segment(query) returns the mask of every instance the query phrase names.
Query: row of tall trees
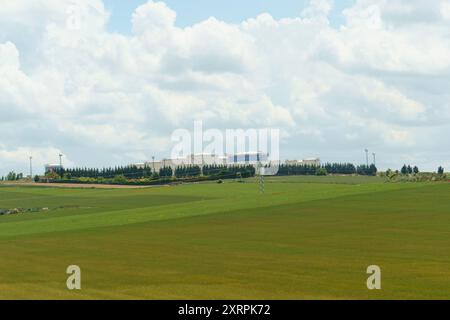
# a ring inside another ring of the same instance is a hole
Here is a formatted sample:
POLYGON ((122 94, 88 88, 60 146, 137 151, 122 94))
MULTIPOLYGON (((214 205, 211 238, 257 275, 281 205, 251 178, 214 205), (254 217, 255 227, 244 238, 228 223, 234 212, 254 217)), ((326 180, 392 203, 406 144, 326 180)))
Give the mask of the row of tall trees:
POLYGON ((282 164, 284 165, 280 165, 277 175, 281 176, 298 175, 315 175, 319 167, 320 166, 312 165, 290 165, 282 164))
POLYGON ((197 165, 187 165, 183 166, 180 166, 175 169, 175 175, 178 179, 179 178, 196 177, 201 175, 202 171, 200 167, 197 165))
POLYGON ((10 171, 6 177, 2 176, 0 179, 0 181, 15 181, 23 179, 23 174, 21 173, 16 174, 14 171, 10 171))
POLYGON ((154 172, 150 167, 143 167, 131 166, 99 169, 91 168, 78 168, 58 169, 52 173, 47 172, 46 175, 53 178, 58 177, 65 179, 94 178, 95 179, 113 179, 117 177, 123 177, 127 179, 164 178, 171 178, 174 174, 176 178, 183 178, 198 177, 202 175, 210 177, 225 178, 243 177, 243 178, 255 176, 256 169, 251 165, 237 165, 233 166, 217 165, 207 165, 202 168, 197 165, 186 165, 177 167, 175 171, 169 166, 161 168, 158 172, 154 172))
POLYGON ((327 170, 328 173, 333 174, 355 174, 357 173, 357 169, 354 164, 350 163, 327 163, 322 166, 327 170))
MULTIPOLYGON (((118 176, 128 179, 163 178, 171 178, 174 174, 176 178, 181 178, 198 177, 202 175, 207 177, 224 178, 243 178, 255 176, 256 170, 253 165, 237 165, 233 166, 219 165, 207 165, 202 168, 197 165, 178 166, 175 171, 170 167, 163 167, 157 172, 153 172, 152 168, 147 166, 140 167, 132 165, 130 166, 98 169, 92 168, 84 168, 58 169, 55 173, 60 177, 66 179, 91 178, 98 179, 112 179, 118 176)), ((313 165, 280 165, 277 175, 282 176, 294 175, 355 174, 373 176, 377 175, 377 168, 373 164, 369 166, 364 165, 356 166, 350 163, 327 163, 321 166, 313 165)))
MULTIPOLYGON (((406 164, 401 168, 400 173, 404 175, 411 174, 418 174, 420 171, 418 167, 416 166, 406 165, 406 164)), ((439 175, 443 175, 444 173, 444 168, 441 166, 440 165, 437 171, 437 172, 439 175)))
POLYGON ((350 163, 328 163, 320 166, 312 165, 281 165, 278 172, 278 176, 295 175, 323 175, 324 173, 333 174, 355 174, 371 176, 375 176, 377 173, 377 169, 375 165, 368 166, 364 165, 356 166, 350 163))
POLYGON ((368 166, 366 165, 361 165, 356 168, 356 172, 358 175, 375 176, 377 175, 377 169, 375 165, 373 164, 372 164, 368 166))
POLYGON ((170 167, 164 167, 159 170, 159 176, 165 178, 169 178, 173 176, 173 169, 170 167))
POLYGON ((208 165, 203 167, 203 173, 205 176, 221 178, 221 179, 234 178, 246 178, 255 176, 256 170, 253 165, 237 165, 233 166, 219 165, 208 165))
POLYGON ((418 167, 416 166, 412 167, 411 165, 406 165, 406 164, 401 168, 400 172, 404 175, 409 174, 418 174, 420 172, 418 167))
POLYGON ((77 178, 113 178, 117 176, 124 176, 129 179, 138 179, 151 177, 154 173, 150 167, 140 167, 132 165, 132 166, 119 167, 98 169, 98 168, 67 168, 58 169, 55 171, 60 177, 64 177, 68 179, 77 178))
MULTIPOLYGON (((173 177, 173 169, 170 167, 163 167, 158 172, 154 173, 151 167, 147 166, 141 167, 131 166, 97 169, 95 168, 80 168, 58 169, 55 173, 59 176, 69 179, 78 178, 113 178, 117 176, 123 176, 129 179, 138 179, 155 177, 173 177)), ((326 163, 321 166, 311 165, 280 165, 278 173, 279 176, 294 175, 315 175, 319 167, 325 169, 328 174, 356 174, 373 176, 377 174, 377 167, 373 164, 369 166, 365 165, 356 166, 350 163, 326 163)), ((232 176, 241 174, 244 177, 255 176, 255 168, 251 165, 236 166, 216 165, 207 165, 203 167, 203 175, 208 176, 217 175, 232 176)), ((191 165, 189 166, 180 166, 175 169, 175 176, 179 178, 192 177, 201 176, 202 170, 198 165, 191 165)), ((418 167, 405 164, 399 172, 404 175, 411 174, 418 174, 420 171, 418 167)), ((23 173, 10 172, 6 177, 1 177, 0 180, 5 181, 13 181, 23 179, 23 173)), ((441 165, 437 170, 438 174, 444 174, 444 169, 441 165)))

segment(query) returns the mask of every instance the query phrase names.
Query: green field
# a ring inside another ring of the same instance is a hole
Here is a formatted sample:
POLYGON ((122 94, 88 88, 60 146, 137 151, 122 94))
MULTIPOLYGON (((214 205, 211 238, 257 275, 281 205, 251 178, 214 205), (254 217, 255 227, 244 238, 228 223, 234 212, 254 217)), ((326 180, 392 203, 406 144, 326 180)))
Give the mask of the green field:
POLYGON ((257 180, 251 179, 243 183, 228 181, 222 184, 208 183, 138 189, 64 189, 32 187, 0 187, 0 208, 48 208, 48 211, 0 216, 0 299, 280 299, 448 299, 450 295, 450 183, 386 183, 382 178, 354 177, 283 177, 266 179, 265 194, 260 194, 257 180), (66 287, 66 267, 78 264, 82 270, 82 291, 69 291, 66 287), (382 270, 382 291, 369 291, 366 286, 366 267, 378 264, 382 270))

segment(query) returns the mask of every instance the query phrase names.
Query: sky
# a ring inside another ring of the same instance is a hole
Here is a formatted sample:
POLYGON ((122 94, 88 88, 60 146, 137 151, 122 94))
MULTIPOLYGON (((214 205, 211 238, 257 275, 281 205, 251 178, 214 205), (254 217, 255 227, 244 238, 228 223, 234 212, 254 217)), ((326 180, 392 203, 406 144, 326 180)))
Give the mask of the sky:
MULTIPOLYGON (((177 13, 176 25, 180 27, 186 27, 198 23, 211 17, 215 17, 228 23, 239 23, 249 18, 254 17, 262 13, 267 12, 276 19, 278 19, 298 16, 302 10, 308 6, 309 0, 230 0, 226 1, 196 0, 185 1, 181 0, 169 0, 164 2, 177 13)), ((146 0, 129 0, 125 1, 113 0, 105 0, 105 5, 111 16, 108 25, 108 29, 112 32, 117 32, 127 34, 131 33, 132 26, 130 18, 135 9, 140 5, 145 4, 146 0)), ((330 23, 335 26, 338 26, 344 22, 342 10, 354 4, 355 0, 339 0, 334 3, 330 16, 330 23)))
POLYGON ((365 148, 377 154, 377 164, 380 169, 399 169, 404 164, 418 165, 421 170, 435 171, 439 165, 450 168, 450 2, 446 0, 369 0, 339 1, 325 0, 245 1, 169 0, 165 2, 134 0, 18 0, 5 2, 0 8, 0 177, 13 170, 27 174, 31 155, 36 173, 41 173, 45 163, 57 163, 62 152, 65 166, 99 167, 131 164, 170 156, 172 147, 171 134, 178 129, 192 129, 195 121, 203 121, 205 129, 274 128, 281 130, 280 152, 282 160, 320 157, 323 162, 340 162, 365 163, 365 148))

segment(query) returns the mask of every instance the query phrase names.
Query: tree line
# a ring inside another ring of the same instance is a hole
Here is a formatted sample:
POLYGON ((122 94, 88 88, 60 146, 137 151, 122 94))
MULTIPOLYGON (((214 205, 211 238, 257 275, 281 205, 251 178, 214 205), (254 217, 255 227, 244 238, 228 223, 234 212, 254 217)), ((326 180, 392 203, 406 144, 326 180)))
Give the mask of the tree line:
POLYGON ((369 166, 365 165, 354 166, 356 165, 349 163, 327 163, 319 166, 317 165, 290 165, 286 164, 280 165, 279 170, 277 175, 281 176, 294 175, 318 175, 335 174, 350 175, 355 174, 371 176, 376 176, 378 170, 374 164, 369 166))
MULTIPOLYGON (((222 165, 207 165, 202 168, 197 165, 178 166, 174 171, 171 167, 162 167, 156 172, 149 166, 142 166, 130 165, 97 169, 99 168, 69 168, 57 169, 53 172, 46 172, 46 179, 53 180, 66 180, 70 181, 83 180, 89 180, 89 182, 108 183, 108 182, 117 183, 131 182, 139 180, 154 181, 160 180, 166 181, 174 177, 179 180, 202 177, 207 180, 246 178, 255 176, 256 170, 253 165, 236 165, 232 166, 222 165)), ((328 163, 321 165, 301 165, 303 164, 291 165, 283 164, 279 166, 277 176, 302 175, 323 175, 334 174, 351 175, 355 174, 362 175, 373 176, 377 175, 377 169, 375 165, 362 165, 356 166, 350 163, 328 163)), ((421 172, 418 167, 405 164, 401 169, 394 172, 390 169, 386 170, 386 175, 390 176, 394 174, 409 175, 417 175, 421 172)), ((0 181, 18 181, 24 178, 23 174, 12 171, 6 176, 0 177, 0 181)), ((440 165, 436 173, 440 176, 444 176, 445 170, 440 165)), ((42 178, 35 175, 34 180, 38 183, 42 178)))
MULTIPOLYGON (((46 173, 46 178, 50 180, 69 181, 80 181, 96 183, 131 183, 164 182, 169 180, 174 181, 185 181, 192 180, 194 181, 245 178, 256 176, 256 168, 252 165, 235 165, 231 166, 223 165, 206 165, 202 167, 195 165, 189 165, 179 166, 174 169, 168 166, 155 171, 149 166, 141 166, 131 165, 122 167, 123 166, 99 169, 91 168, 62 168, 55 171, 46 173)), ((353 175, 376 176, 378 172, 377 168, 374 164, 368 165, 356 165, 349 163, 326 163, 322 165, 284 164, 279 166, 277 176, 308 175, 326 175, 330 174, 353 175)), ((420 169, 416 166, 404 165, 401 170, 396 172, 403 175, 414 174, 418 174, 420 169)), ((7 178, 12 180, 24 177, 10 173, 7 178)), ((444 167, 439 167, 437 173, 444 176, 444 167)), ((385 173, 389 176, 392 170, 389 170, 385 173)), ((35 181, 40 181, 40 177, 35 177, 35 181)))
MULTIPOLYGON (((154 174, 153 170, 149 166, 140 167, 133 165, 128 166, 119 166, 99 169, 97 168, 58 168, 53 171, 60 177, 68 179, 77 178, 113 178, 117 176, 123 176, 129 179, 135 179, 148 178, 153 176, 154 174)), ((50 172, 46 172, 47 175, 50 172)))
MULTIPOLYGON (((400 173, 403 175, 413 174, 417 174, 421 172, 417 166, 406 165, 406 164, 401 168, 400 173)), ((445 173, 444 168, 441 166, 439 166, 437 172, 437 174, 442 175, 445 173)), ((389 169, 388 171, 393 171, 389 169)))
POLYGON ((0 181, 17 181, 23 179, 23 177, 24 177, 22 173, 17 173, 17 175, 14 171, 10 171, 7 176, 2 176, 0 179, 0 181))
MULTIPOLYGON (((119 176, 129 179, 151 179, 170 178, 174 176, 179 179, 202 176, 213 177, 218 179, 237 178, 246 178, 255 176, 256 172, 256 168, 252 165, 235 165, 231 166, 223 165, 205 165, 203 168, 197 165, 189 165, 179 166, 174 169, 171 167, 162 167, 155 173, 150 166, 139 166, 131 165, 131 166, 108 168, 99 169, 89 168, 56 169, 55 174, 61 178, 66 179, 88 178, 101 179, 110 179, 119 176)), ((316 165, 309 165, 295 164, 291 165, 283 164, 279 166, 277 176, 302 175, 355 174, 373 176, 377 175, 377 168, 373 165, 368 166, 364 165, 356 166, 350 163, 327 163, 320 166, 316 165)))
POLYGON ((51 172, 46 172, 46 178, 51 179, 76 180, 81 178, 100 179, 113 179, 120 180, 127 179, 131 180, 146 179, 150 179, 154 180, 161 179, 168 179, 174 176, 179 179, 205 176, 218 179, 237 178, 244 178, 253 177, 256 171, 253 165, 235 165, 231 166, 221 165, 207 165, 202 168, 197 165, 185 165, 176 167, 174 171, 171 166, 162 167, 157 171, 153 171, 151 167, 147 166, 138 166, 132 165, 130 166, 98 169, 96 168, 58 168, 51 172))

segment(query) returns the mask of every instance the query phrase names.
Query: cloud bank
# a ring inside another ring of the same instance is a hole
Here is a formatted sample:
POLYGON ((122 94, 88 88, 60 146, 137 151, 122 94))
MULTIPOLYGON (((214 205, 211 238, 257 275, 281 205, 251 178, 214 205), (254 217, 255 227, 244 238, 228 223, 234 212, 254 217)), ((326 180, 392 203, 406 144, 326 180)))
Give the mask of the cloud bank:
POLYGON ((436 169, 438 165, 450 166, 450 90, 450 5, 445 0, 360 0, 343 12, 345 23, 337 28, 331 26, 328 18, 333 2, 326 0, 312 0, 307 8, 294 17, 277 20, 266 12, 237 24, 229 24, 212 17, 200 23, 184 28, 176 27, 176 13, 164 3, 151 1, 137 8, 132 16, 133 33, 129 36, 107 32, 109 15, 101 0, 21 0, 4 3, 0 9, 0 176, 11 169, 27 172, 29 153, 35 157, 37 166, 57 161, 59 152, 65 153, 67 164, 85 166, 125 164, 170 155, 170 135, 176 128, 192 128, 194 120, 202 120, 209 129, 274 127, 283 129, 282 157, 289 158, 320 156, 323 160, 363 162, 365 147, 377 152, 380 168, 397 168, 404 163, 416 164, 425 169, 436 169))

